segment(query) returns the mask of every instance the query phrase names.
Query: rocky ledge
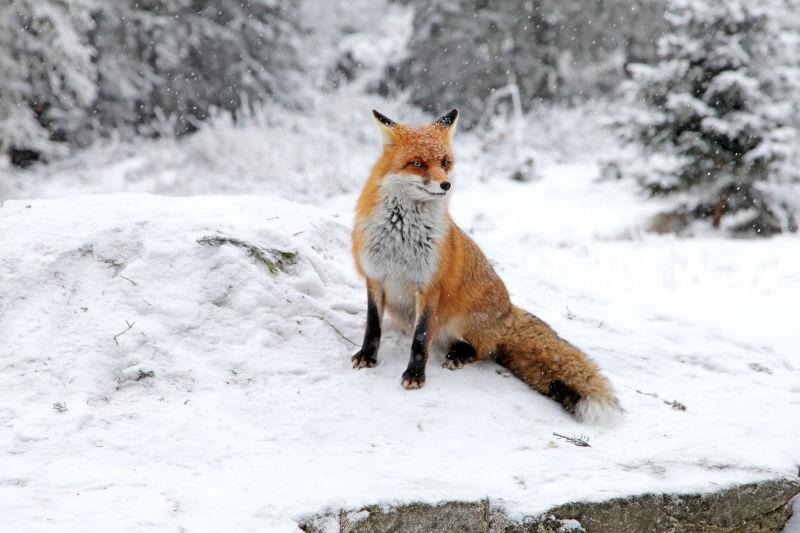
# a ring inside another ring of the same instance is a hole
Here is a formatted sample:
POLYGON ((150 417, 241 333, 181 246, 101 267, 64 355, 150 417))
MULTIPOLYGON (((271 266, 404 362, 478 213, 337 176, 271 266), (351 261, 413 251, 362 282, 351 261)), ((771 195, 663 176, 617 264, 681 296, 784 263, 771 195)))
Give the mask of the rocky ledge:
POLYGON ((416 503, 393 507, 368 506, 362 509, 315 515, 304 522, 300 528, 309 533, 414 532, 555 533, 570 532, 637 533, 641 532, 698 533, 779 533, 792 514, 790 500, 800 492, 800 482, 796 479, 776 479, 730 487, 713 493, 697 494, 647 494, 596 502, 576 502, 558 506, 538 516, 512 520, 501 507, 494 505, 489 498, 478 502, 446 502, 435 505, 416 503))

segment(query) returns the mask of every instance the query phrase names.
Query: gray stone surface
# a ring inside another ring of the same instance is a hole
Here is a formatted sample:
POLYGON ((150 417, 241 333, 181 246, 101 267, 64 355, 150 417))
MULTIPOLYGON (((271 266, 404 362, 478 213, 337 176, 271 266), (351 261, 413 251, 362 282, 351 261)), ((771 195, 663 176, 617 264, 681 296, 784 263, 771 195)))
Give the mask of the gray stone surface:
POLYGON ((438 533, 461 532, 492 533, 560 533, 570 531, 592 533, 638 533, 642 532, 689 533, 779 533, 792 513, 789 500, 800 491, 800 482, 796 479, 776 479, 731 487, 714 493, 702 494, 647 494, 596 502, 574 502, 558 506, 540 515, 519 521, 509 519, 501 507, 494 505, 487 499, 477 502, 447 502, 436 505, 416 503, 393 507, 370 506, 357 510, 341 511, 337 514, 322 514, 310 518, 300 526, 309 533, 365 533, 369 532, 438 533))

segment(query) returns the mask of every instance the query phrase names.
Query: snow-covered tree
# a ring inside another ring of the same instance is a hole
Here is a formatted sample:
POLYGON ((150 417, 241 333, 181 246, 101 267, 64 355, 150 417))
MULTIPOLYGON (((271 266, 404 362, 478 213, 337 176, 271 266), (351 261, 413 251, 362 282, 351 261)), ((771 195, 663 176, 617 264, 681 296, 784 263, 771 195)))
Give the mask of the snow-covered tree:
POLYGON ((483 113, 492 113, 492 93, 500 88, 517 91, 524 110, 529 110, 542 100, 582 98, 608 91, 624 78, 623 65, 632 59, 648 58, 649 41, 660 32, 663 22, 659 14, 660 0, 605 0, 601 2, 578 0, 437 0, 430 1, 405 0, 415 8, 412 32, 408 47, 408 57, 393 67, 387 76, 389 84, 394 83, 408 91, 411 102, 431 112, 454 105, 463 109, 462 125, 469 127, 475 124, 483 113))
POLYGON ((644 161, 628 168, 652 194, 686 191, 693 203, 681 208, 686 219, 708 218, 719 227, 726 212, 729 228, 738 231, 770 234, 796 226, 782 201, 758 185, 775 178, 781 163, 794 156, 800 141, 797 128, 800 61, 795 36, 800 28, 782 16, 799 7, 797 0, 774 0, 756 3, 745 0, 715 1, 687 0, 669 0, 666 18, 668 29, 658 42, 657 59, 653 64, 629 65, 632 80, 625 86, 632 105, 620 125, 626 138, 644 146, 644 161))
POLYGON ((95 13, 97 28, 92 40, 98 52, 97 62, 100 81, 100 97, 94 110, 104 125, 117 128, 124 126, 145 129, 156 120, 167 119, 178 133, 190 131, 214 109, 235 111, 248 103, 270 99, 285 102, 292 102, 292 94, 299 84, 298 75, 302 68, 299 39, 302 33, 294 5, 276 0, 222 0, 211 3, 199 0, 121 0, 105 5, 95 13))
POLYGON ((190 131, 215 109, 233 111, 265 99, 287 103, 296 100, 303 60, 299 52, 302 33, 297 6, 277 0, 220 0, 212 3, 198 0, 20 0, 0 1, 0 153, 10 153, 17 162, 62 154, 69 145, 83 145, 111 132, 154 134, 167 128, 178 134, 190 131))
POLYGON ((0 3, 0 152, 11 152, 12 157, 20 157, 19 164, 26 164, 25 154, 34 159, 37 154, 54 155, 63 152, 65 141, 88 124, 88 119, 85 111, 97 96, 96 70, 93 60, 93 50, 88 42, 88 33, 93 27, 89 3, 85 0, 13 0, 0 3))

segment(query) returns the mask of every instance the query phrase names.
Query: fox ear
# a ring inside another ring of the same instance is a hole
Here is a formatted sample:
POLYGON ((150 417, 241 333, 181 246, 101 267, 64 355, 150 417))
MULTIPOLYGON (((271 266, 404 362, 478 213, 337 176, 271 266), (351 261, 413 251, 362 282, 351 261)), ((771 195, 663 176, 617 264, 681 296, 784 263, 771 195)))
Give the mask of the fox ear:
POLYGON ((379 112, 373 109, 372 112, 375 120, 381 132, 384 145, 394 143, 394 134, 393 129, 397 122, 395 122, 379 112))
POLYGON ((449 130, 449 134, 451 137, 455 129, 458 119, 458 109, 454 109, 449 112, 438 119, 435 124, 441 125, 447 127, 449 130))

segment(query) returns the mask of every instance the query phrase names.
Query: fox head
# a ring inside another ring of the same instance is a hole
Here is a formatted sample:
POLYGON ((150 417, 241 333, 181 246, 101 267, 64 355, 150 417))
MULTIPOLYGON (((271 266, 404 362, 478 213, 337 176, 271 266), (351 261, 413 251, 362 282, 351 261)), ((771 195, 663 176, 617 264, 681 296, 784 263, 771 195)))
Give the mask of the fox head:
POLYGON ((397 123, 373 109, 373 115, 381 131, 383 139, 383 151, 372 172, 372 178, 380 180, 381 189, 391 189, 415 201, 434 201, 443 199, 451 188, 454 162, 451 141, 458 117, 458 111, 454 109, 440 118, 432 124, 414 126, 397 123))

